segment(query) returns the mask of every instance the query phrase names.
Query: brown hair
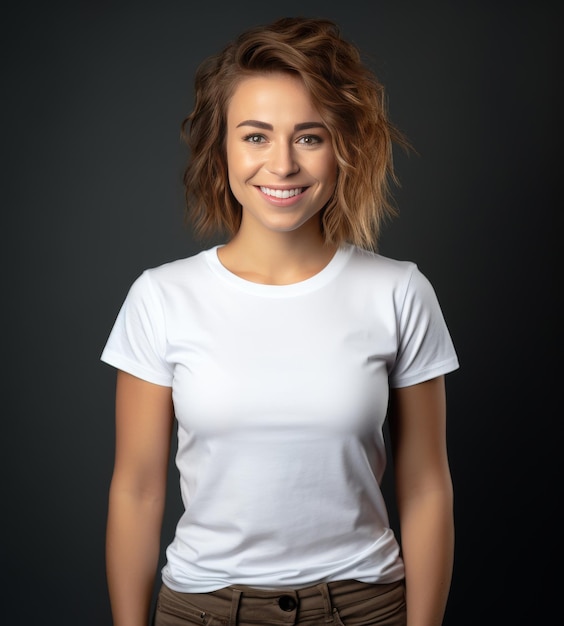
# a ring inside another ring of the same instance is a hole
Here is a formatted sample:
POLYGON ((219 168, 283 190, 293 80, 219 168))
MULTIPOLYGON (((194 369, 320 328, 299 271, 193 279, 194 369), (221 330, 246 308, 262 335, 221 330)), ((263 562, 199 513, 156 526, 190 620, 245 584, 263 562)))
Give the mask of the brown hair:
POLYGON ((408 150, 409 143, 388 119, 383 86, 363 62, 357 47, 341 38, 339 27, 331 20, 308 18, 282 18, 269 25, 255 27, 246 31, 217 54, 206 59, 195 73, 195 109, 182 121, 182 136, 191 150, 184 176, 187 216, 197 235, 204 237, 221 232, 234 235, 241 224, 241 207, 230 190, 225 147, 227 106, 238 82, 250 74, 270 72, 290 73, 301 78, 331 135, 338 166, 337 188, 322 214, 322 226, 326 243, 349 242, 368 249, 375 249, 383 220, 396 214, 390 195, 390 182, 398 183, 393 167, 392 144, 396 143, 408 150))

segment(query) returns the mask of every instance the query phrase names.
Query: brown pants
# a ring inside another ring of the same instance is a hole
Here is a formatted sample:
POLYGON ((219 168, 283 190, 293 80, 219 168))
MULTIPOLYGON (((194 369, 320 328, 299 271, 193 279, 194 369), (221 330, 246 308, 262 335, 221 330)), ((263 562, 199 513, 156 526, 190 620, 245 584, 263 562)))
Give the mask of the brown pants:
POLYGON ((163 585, 159 591, 154 626, 185 626, 189 625, 214 626, 406 626, 405 590, 403 581, 387 584, 371 584, 348 580, 321 584, 302 589, 274 591, 266 591, 235 585, 210 593, 196 594, 178 593, 163 585))

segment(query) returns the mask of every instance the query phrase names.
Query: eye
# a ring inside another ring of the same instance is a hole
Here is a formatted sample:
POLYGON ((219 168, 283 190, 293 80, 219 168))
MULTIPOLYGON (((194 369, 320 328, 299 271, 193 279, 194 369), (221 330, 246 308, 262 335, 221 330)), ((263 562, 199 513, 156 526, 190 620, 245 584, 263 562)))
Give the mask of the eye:
POLYGON ((300 143, 304 145, 313 145, 317 144, 322 143, 323 139, 319 136, 315 135, 304 135, 298 139, 298 143, 300 143))
POLYGON ((258 144, 262 143, 266 141, 266 139, 263 135, 255 133, 251 134, 250 134, 243 137, 243 141, 253 144, 258 144))

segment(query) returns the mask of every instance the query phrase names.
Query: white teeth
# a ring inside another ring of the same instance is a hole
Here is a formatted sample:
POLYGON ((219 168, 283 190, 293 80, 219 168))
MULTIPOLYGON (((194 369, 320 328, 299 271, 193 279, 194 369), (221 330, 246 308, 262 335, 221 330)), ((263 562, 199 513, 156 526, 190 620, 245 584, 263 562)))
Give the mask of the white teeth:
POLYGON ((270 196, 278 198, 287 198, 292 197, 301 193, 303 188, 288 189, 284 190, 276 189, 272 189, 265 187, 260 187, 262 192, 270 196))

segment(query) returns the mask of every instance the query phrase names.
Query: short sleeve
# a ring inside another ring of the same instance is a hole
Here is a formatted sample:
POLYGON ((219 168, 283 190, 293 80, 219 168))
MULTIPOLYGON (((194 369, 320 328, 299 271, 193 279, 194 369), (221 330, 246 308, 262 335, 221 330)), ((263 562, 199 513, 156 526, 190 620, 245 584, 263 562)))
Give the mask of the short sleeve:
POLYGON ((140 378, 159 385, 172 386, 172 367, 166 360, 166 352, 167 348, 165 318, 162 306, 155 294, 148 271, 144 271, 133 283, 118 314, 101 355, 101 360, 106 363, 140 378))
POLYGON ((390 371, 389 377, 390 387, 403 387, 419 383, 455 370, 459 367, 457 355, 433 286, 418 268, 414 264, 402 301, 399 306, 398 329, 399 343, 395 361, 390 371))

